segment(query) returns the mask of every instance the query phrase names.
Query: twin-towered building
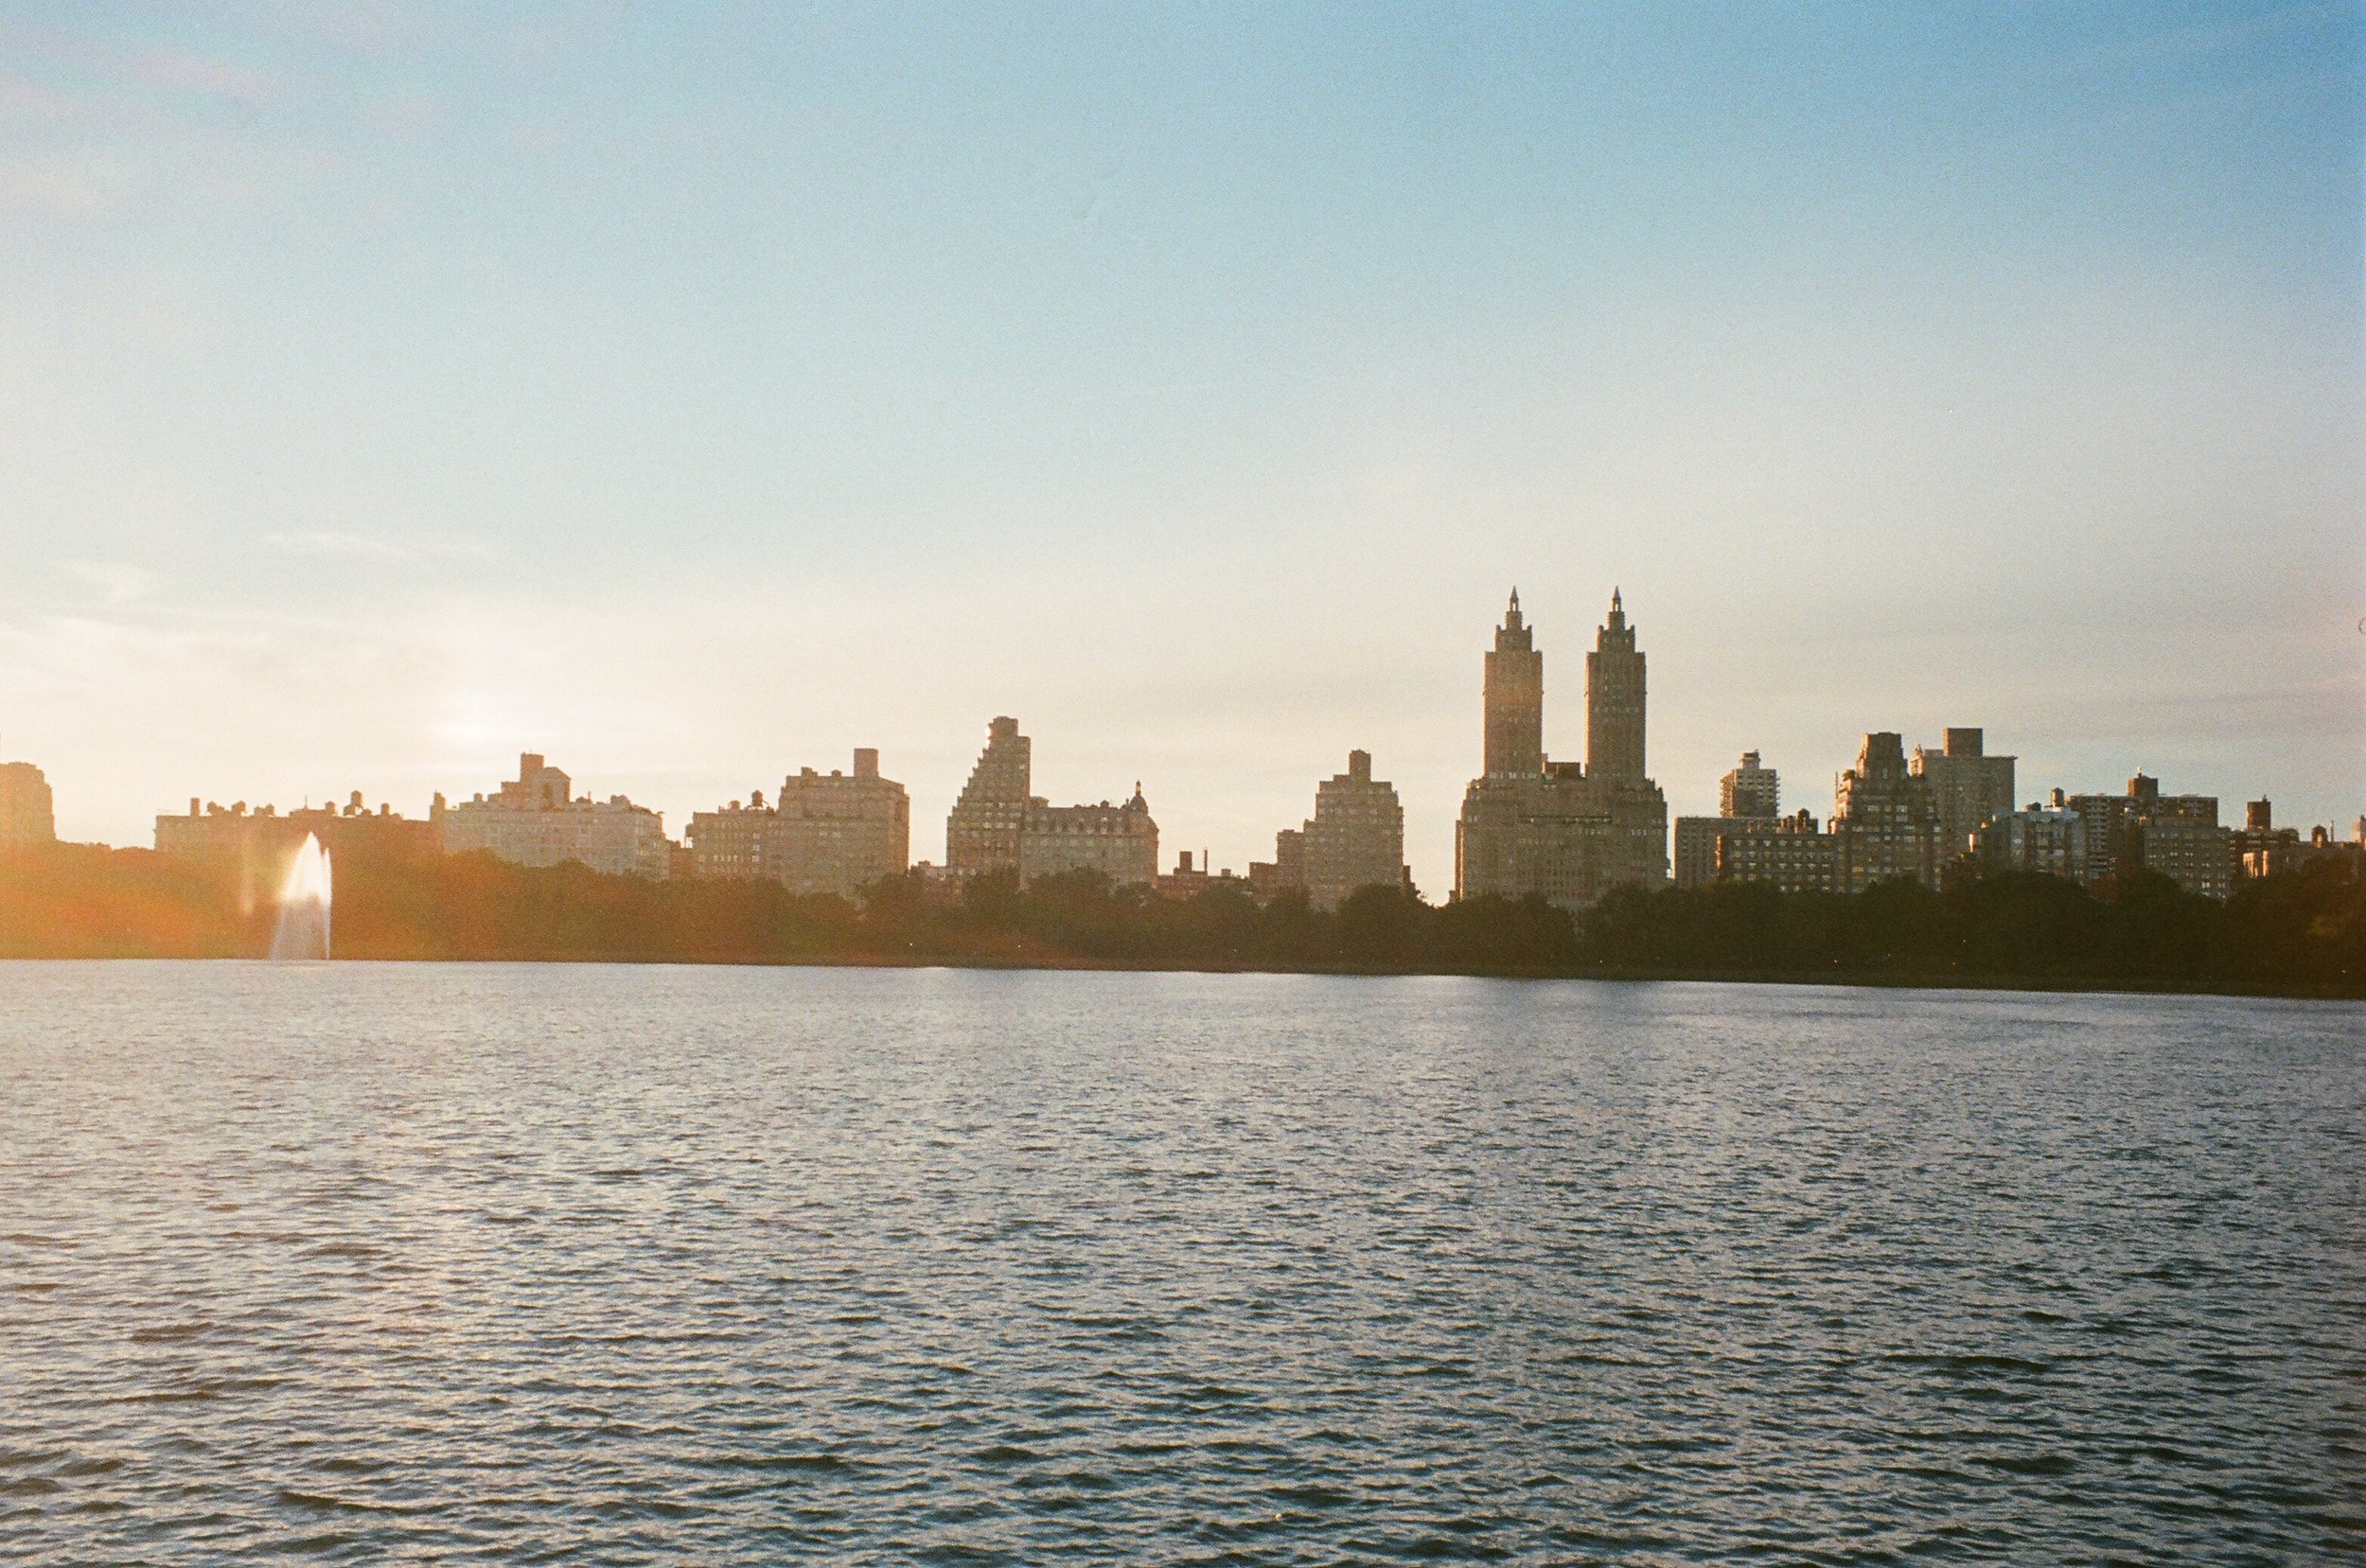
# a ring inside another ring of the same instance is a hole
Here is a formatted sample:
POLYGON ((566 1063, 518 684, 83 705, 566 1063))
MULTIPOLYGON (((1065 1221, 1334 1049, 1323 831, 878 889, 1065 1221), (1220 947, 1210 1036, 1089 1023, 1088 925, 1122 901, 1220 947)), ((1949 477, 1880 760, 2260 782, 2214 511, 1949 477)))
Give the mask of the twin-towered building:
POLYGON ((1587 662, 1587 728, 1585 763, 1548 759, 1543 744, 1544 659, 1524 618, 1515 590, 1484 665, 1483 775, 1469 784, 1456 834, 1456 894, 1459 898, 1540 896, 1569 908, 1589 905, 1617 884, 1661 885, 1668 878, 1666 798, 1646 772, 1646 662, 1616 590, 1587 662))
MULTIPOLYGON (((2218 824, 2216 797, 2168 795, 2140 773, 2121 795, 2074 795, 2014 810, 2016 757, 1986 752, 1980 728, 1948 728, 1942 747, 1907 749, 1898 732, 1866 733, 1854 766, 1840 774, 1828 828, 1805 809, 1782 816, 1780 776, 1751 750, 1721 780, 1719 816, 1676 819, 1672 868, 1678 887, 1736 880, 1788 890, 1854 892, 1900 877, 1934 887, 1956 865, 2055 873, 2092 885, 2135 869, 2162 872, 2191 891, 2224 897, 2236 882, 2324 854, 2366 853, 2366 819, 2353 842, 2273 828, 2260 801, 2240 834, 2218 824)), ((336 853, 485 853, 532 867, 572 862, 613 873, 768 879, 801 893, 851 896, 910 869, 909 802, 903 785, 881 776, 875 749, 856 749, 851 771, 799 769, 768 804, 763 793, 692 817, 685 848, 667 839, 661 816, 619 795, 595 802, 539 754, 522 754, 518 778, 457 805, 438 795, 424 822, 360 805, 288 812, 206 804, 155 819, 159 850, 239 866, 250 883, 269 877, 311 833, 336 853)), ((1666 798, 1647 771, 1647 662, 1616 590, 1586 661, 1585 762, 1551 759, 1544 747, 1545 661, 1515 590, 1484 661, 1481 775, 1469 783, 1456 828, 1455 898, 1536 896, 1576 909, 1621 884, 1655 888, 1669 879, 1666 798)), ((999 716, 947 819, 945 876, 1011 872, 1021 884, 1079 870, 1175 896, 1241 880, 1185 863, 1172 878, 1157 876, 1158 829, 1139 784, 1125 802, 1055 806, 1032 792, 1032 744, 1013 717, 999 716)), ((1392 785, 1373 777, 1369 753, 1351 750, 1346 770, 1317 784, 1313 817, 1277 835, 1275 861, 1252 866, 1245 885, 1261 895, 1297 890, 1315 907, 1334 908, 1366 887, 1411 888, 1404 858, 1404 811, 1392 785)), ((0 765, 0 850, 54 837, 47 784, 29 764, 0 765)))

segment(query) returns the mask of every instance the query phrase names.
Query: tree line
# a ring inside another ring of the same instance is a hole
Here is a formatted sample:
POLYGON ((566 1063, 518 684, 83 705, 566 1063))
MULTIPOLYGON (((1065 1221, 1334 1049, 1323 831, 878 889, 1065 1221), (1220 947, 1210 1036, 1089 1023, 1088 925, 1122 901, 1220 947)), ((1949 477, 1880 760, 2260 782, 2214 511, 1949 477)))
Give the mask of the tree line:
MULTIPOLYGON (((1007 873, 974 877, 954 891, 909 875, 876 883, 856 899, 795 894, 774 882, 615 877, 576 866, 527 869, 481 854, 421 859, 339 858, 333 949, 344 959, 921 963, 1542 977, 1679 978, 2203 989, 2366 995, 2366 881, 2354 859, 2327 858, 2245 887, 2224 903, 2185 893, 2166 878, 2140 872, 2100 890, 2025 872, 1962 877, 1937 891, 1902 880, 1858 894, 1788 893, 1751 884, 1615 891, 1578 916, 1536 899, 1428 903, 1397 888, 1367 888, 1332 911, 1292 894, 1261 901, 1226 883, 1180 899, 1079 872, 1020 886, 1007 873)), ((254 957, 268 951, 274 910, 240 901, 236 877, 152 852, 62 844, 0 855, 0 957, 254 957)))

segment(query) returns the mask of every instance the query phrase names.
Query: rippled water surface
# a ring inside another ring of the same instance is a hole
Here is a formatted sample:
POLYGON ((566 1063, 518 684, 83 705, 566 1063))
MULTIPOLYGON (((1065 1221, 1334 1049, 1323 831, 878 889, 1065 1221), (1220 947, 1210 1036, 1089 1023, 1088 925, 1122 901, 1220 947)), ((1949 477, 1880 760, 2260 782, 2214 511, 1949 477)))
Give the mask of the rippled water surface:
POLYGON ((2285 1002, 1456 980, 791 970, 224 964, 0 965, 0 1559, 165 1563, 251 1558, 646 1561, 1708 1561, 2317 1562, 2366 1554, 2366 1010, 2285 1002))

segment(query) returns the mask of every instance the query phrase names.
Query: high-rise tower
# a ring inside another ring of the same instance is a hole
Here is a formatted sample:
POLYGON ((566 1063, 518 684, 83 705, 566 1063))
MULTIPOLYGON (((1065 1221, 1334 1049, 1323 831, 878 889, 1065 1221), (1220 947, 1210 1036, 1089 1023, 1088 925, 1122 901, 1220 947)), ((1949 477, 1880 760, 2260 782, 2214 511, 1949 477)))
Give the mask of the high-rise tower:
POLYGON ((1525 624, 1515 587, 1502 625, 1496 631, 1493 649, 1485 656, 1483 772, 1490 777, 1534 775, 1543 772, 1543 655, 1533 645, 1533 633, 1525 624))
POLYGON ((1646 677, 1644 656, 1637 650, 1635 633, 1627 622, 1618 591, 1615 589, 1607 619, 1598 633, 1597 649, 1587 657, 1588 710, 1587 775, 1606 781, 1641 781, 1646 777, 1645 748, 1646 677))
POLYGON ((1668 876, 1666 798, 1643 773, 1643 662, 1616 596, 1589 667, 1592 766, 1547 760, 1542 745, 1543 658, 1521 613, 1516 591, 1486 660, 1484 772, 1467 789, 1457 829, 1456 896, 1521 898, 1536 894, 1567 907, 1584 907, 1617 884, 1661 885, 1668 876))

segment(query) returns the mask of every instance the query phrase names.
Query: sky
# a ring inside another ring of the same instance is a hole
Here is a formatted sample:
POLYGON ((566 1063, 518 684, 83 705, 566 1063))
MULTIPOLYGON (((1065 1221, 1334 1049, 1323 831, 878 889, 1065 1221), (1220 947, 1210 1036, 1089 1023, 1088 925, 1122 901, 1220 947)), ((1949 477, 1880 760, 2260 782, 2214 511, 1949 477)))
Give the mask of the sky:
POLYGON ((183 8, 0 4, 0 753, 47 770, 64 837, 137 845, 192 796, 291 805, 361 792, 407 813, 493 787, 535 749, 590 791, 687 817, 872 745, 912 796, 914 858, 942 859, 944 817, 997 714, 1033 735, 1036 791, 1059 803, 1148 794, 1163 843, 1245 867, 1360 747, 1401 792, 1417 883, 1450 889, 1453 819, 1479 760, 1481 654, 1515 584, 1545 656, 1547 750, 1583 755, 1583 655, 1616 587, 1651 660, 1650 765, 1676 814, 1714 811, 1718 775, 1753 748, 1820 817, 1863 732, 1978 725, 2019 762, 2019 794, 2118 787, 2133 770, 2306 823, 2366 812, 2366 9, 2357 4, 1346 6, 421 6, 290 2, 183 8))

